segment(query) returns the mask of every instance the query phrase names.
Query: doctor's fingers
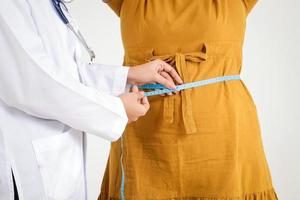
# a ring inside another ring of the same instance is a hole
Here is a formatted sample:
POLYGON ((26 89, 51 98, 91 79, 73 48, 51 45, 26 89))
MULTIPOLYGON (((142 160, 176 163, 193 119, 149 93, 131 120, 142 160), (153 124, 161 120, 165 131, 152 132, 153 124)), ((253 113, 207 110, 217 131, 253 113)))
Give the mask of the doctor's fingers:
POLYGON ((145 116, 148 111, 150 107, 150 105, 148 101, 147 97, 143 97, 143 98, 139 100, 139 103, 138 101, 136 107, 137 111, 135 121, 140 117, 145 116))
POLYGON ((132 88, 132 92, 136 93, 140 92, 139 91, 138 87, 134 85, 132 88))
POLYGON ((163 85, 168 88, 173 89, 177 88, 176 87, 176 85, 175 85, 173 80, 172 79, 170 80, 161 75, 162 72, 158 73, 157 73, 154 78, 155 82, 163 85))
MULTIPOLYGON (((167 79, 171 82, 173 82, 174 86, 175 85, 174 81, 171 76, 167 73, 163 71, 163 72, 160 73, 163 77, 167 79)), ((173 93, 171 93, 173 92, 167 93, 170 97, 172 95, 176 92, 173 93)), ((163 93, 161 96, 165 96, 163 93)))
POLYGON ((133 86, 132 89, 132 93, 135 93, 136 95, 137 100, 141 100, 144 96, 144 92, 143 91, 139 91, 138 87, 137 86, 133 86))
POLYGON ((161 73, 163 71, 168 73, 178 84, 182 84, 183 82, 181 78, 177 72, 172 66, 167 63, 163 61, 159 60, 161 69, 160 68, 161 73))
POLYGON ((141 102, 144 107, 145 107, 146 111, 147 112, 148 112, 150 108, 150 104, 147 97, 143 97, 141 102))

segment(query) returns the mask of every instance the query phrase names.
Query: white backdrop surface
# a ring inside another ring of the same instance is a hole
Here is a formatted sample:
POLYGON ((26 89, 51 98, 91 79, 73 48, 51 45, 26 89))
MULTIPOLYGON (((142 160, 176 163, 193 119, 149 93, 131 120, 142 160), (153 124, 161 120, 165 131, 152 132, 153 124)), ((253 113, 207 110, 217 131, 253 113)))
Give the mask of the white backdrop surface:
MULTIPOLYGON (((300 194, 300 82, 300 0, 261 0, 249 16, 244 49, 244 63, 242 76, 252 94, 257 106, 265 149, 267 157, 273 178, 274 186, 277 191, 280 200, 300 200, 300 194)), ((119 20, 109 8, 99 0, 76 0, 69 6, 74 17, 78 21, 82 31, 90 44, 95 50, 97 54, 97 61, 101 63, 119 65, 123 62, 123 51, 120 33, 119 20)), ((88 141, 88 177, 89 199, 95 200, 99 194, 99 190, 106 164, 110 143, 89 134, 88 141)))

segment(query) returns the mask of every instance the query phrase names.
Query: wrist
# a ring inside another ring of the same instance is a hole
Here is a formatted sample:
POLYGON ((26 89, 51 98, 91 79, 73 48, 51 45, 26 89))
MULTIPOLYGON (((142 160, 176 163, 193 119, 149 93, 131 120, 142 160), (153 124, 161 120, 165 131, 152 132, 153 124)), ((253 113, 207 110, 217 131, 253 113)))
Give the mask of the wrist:
POLYGON ((128 75, 127 80, 128 83, 134 85, 136 84, 136 66, 132 67, 130 67, 128 71, 128 75))

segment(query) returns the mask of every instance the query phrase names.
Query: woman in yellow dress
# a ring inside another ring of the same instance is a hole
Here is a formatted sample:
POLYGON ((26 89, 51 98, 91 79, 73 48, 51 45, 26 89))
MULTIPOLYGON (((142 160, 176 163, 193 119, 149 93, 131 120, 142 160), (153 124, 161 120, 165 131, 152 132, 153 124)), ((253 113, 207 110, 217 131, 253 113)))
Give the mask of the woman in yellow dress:
MULTIPOLYGON (((110 155, 100 194, 99 200, 217 200, 273 200, 277 199, 264 153, 256 107, 247 89, 241 79, 216 83, 181 91, 178 95, 162 97, 158 95, 149 98, 151 106, 149 114, 138 121, 127 126, 122 140, 112 143, 110 155)), ((173 65, 186 83, 217 77, 240 74, 242 63, 242 51, 246 21, 247 16, 258 0, 108 0, 108 4, 120 17, 123 42, 125 53, 124 64, 128 66, 136 65, 146 61, 159 58, 173 65)))

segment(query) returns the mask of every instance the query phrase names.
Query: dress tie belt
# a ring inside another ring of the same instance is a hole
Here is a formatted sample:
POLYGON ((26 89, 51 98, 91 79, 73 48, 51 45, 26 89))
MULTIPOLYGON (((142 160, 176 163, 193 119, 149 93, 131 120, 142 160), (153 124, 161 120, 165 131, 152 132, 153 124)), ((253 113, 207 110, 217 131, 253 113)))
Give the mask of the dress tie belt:
MULTIPOLYGON (((190 80, 187 68, 187 62, 192 62, 199 63, 207 60, 207 54, 202 52, 196 52, 192 53, 177 53, 174 55, 154 56, 151 60, 159 59, 165 61, 171 65, 176 67, 177 71, 183 80, 184 82, 190 80)), ((191 90, 185 90, 180 92, 181 97, 182 101, 181 108, 183 123, 186 134, 192 134, 197 132, 196 122, 193 116, 193 113, 191 97, 191 90)), ((164 120, 170 124, 174 122, 174 111, 175 105, 173 97, 165 97, 164 100, 164 111, 163 109, 164 120)))

